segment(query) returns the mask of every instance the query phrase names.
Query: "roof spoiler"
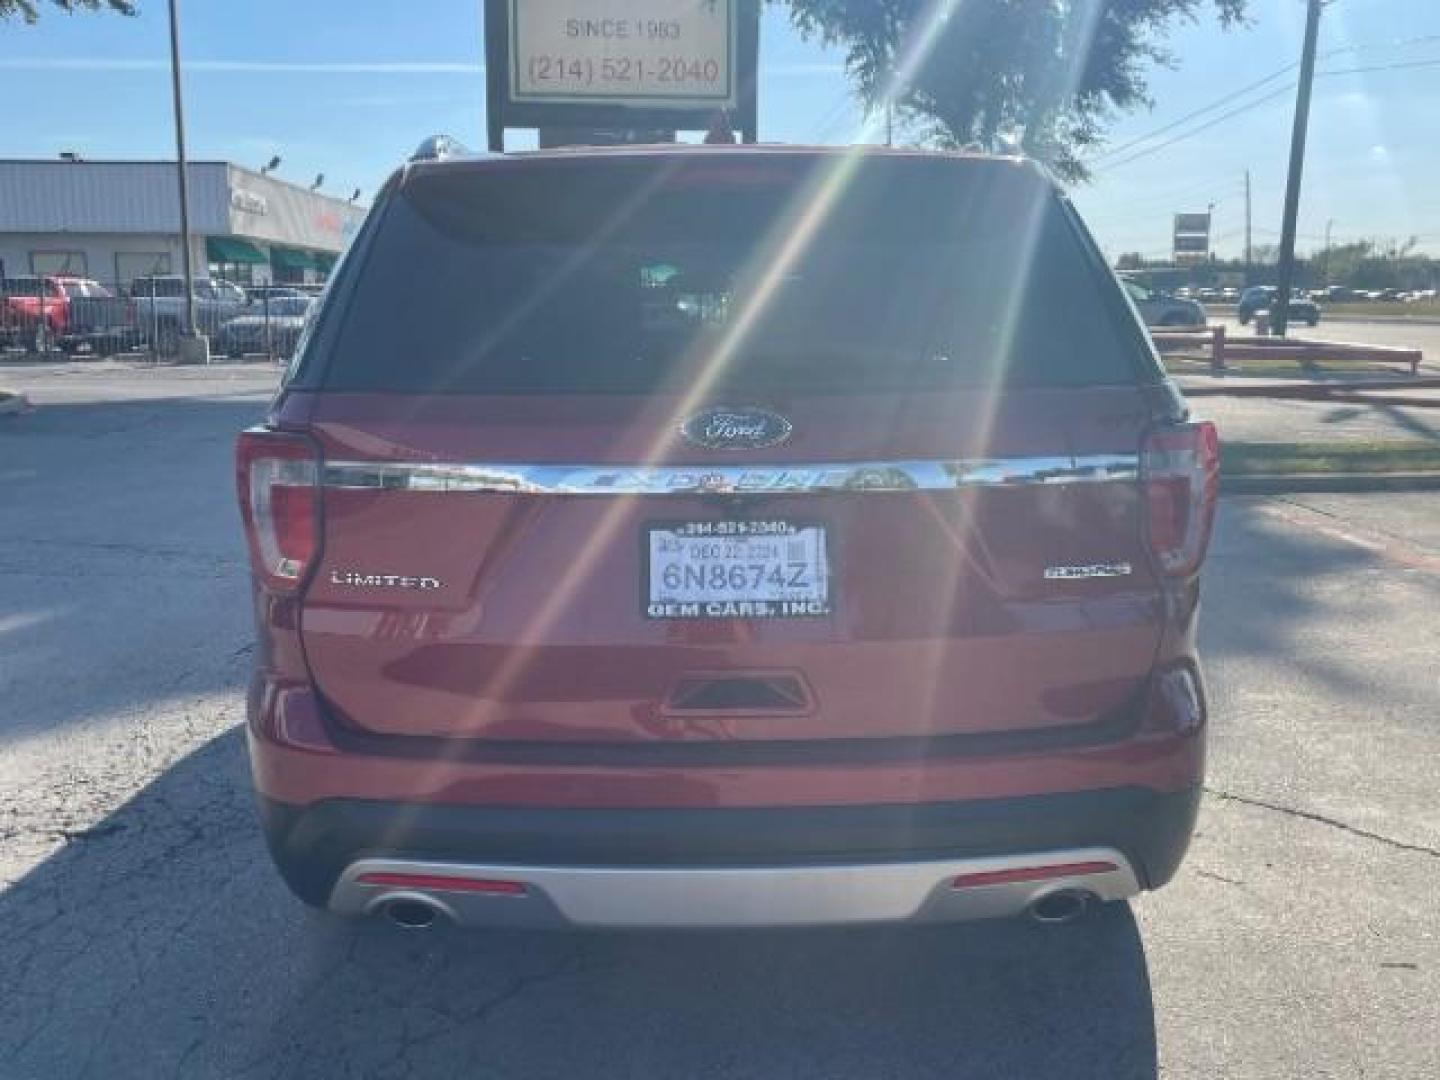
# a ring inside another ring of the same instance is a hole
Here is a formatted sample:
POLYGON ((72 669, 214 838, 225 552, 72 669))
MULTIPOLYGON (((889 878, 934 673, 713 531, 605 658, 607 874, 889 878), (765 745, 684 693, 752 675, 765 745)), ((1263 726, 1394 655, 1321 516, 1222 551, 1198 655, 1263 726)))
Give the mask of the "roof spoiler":
POLYGON ((441 161, 458 157, 470 156, 471 151, 457 140, 450 136, 442 134, 437 134, 425 139, 412 154, 408 160, 412 162, 433 161, 441 161))

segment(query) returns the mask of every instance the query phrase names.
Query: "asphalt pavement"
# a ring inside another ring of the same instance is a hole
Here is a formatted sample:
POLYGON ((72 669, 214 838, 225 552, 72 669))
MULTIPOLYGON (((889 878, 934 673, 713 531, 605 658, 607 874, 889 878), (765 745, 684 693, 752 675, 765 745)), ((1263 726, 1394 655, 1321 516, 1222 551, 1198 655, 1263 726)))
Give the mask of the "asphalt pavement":
MULTIPOLYGON (((1198 414, 1216 421, 1223 440, 1250 442, 1317 442, 1371 440, 1440 440, 1440 407, 1407 407, 1399 401, 1404 395, 1392 390, 1382 402, 1334 402, 1258 397, 1195 395, 1192 402, 1198 414)), ((1349 343, 1417 347, 1423 350, 1422 376, 1440 374, 1440 323, 1408 323, 1397 321, 1323 320, 1314 330, 1303 325, 1292 327, 1291 336, 1349 343)), ((1244 386, 1256 380, 1246 376, 1241 364, 1221 381, 1203 373, 1183 375, 1180 382, 1208 389, 1229 384, 1244 386)), ((1230 335, 1252 335, 1254 326, 1242 326, 1233 317, 1211 321, 1223 322, 1230 335)), ((1412 396, 1434 401, 1440 394, 1416 391, 1412 396)))
POLYGON ((1440 442, 1440 399, 1434 407, 1405 407, 1392 400, 1372 401, 1309 401, 1296 399, 1231 396, 1194 396, 1189 400, 1196 415, 1215 421, 1223 442, 1345 442, 1379 440, 1440 442))
POLYGON ((1206 581, 1203 631, 1213 715, 1209 787, 1191 856, 1173 885, 1083 924, 1055 929, 1008 923, 902 931, 591 935, 408 932, 310 914, 289 898, 268 864, 254 823, 240 731, 251 638, 245 563, 229 465, 232 434, 260 414, 274 375, 258 367, 133 370, 92 364, 0 369, 0 384, 29 392, 39 410, 0 422, 0 932, 0 1080, 186 1077, 777 1077, 1414 1078, 1440 1075, 1440 799, 1440 688, 1433 627, 1440 600, 1440 511, 1433 495, 1301 496, 1225 501, 1206 581))

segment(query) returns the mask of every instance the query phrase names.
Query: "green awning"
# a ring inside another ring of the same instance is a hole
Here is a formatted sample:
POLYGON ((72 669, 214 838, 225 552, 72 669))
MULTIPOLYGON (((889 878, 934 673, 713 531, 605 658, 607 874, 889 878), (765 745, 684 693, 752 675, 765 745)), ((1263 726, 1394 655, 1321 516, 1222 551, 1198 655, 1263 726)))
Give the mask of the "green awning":
POLYGON ((318 253, 314 256, 316 268, 322 272, 327 273, 332 270, 338 259, 337 255, 322 253, 318 253))
POLYGON ((314 258, 310 253, 299 250, 276 246, 271 246, 271 264, 278 268, 293 270, 315 269, 316 265, 314 258))
POLYGON ((241 263, 262 264, 267 261, 266 257, 258 248, 246 241, 229 237, 211 237, 206 239, 207 260, 212 263, 221 264, 236 264, 241 263))

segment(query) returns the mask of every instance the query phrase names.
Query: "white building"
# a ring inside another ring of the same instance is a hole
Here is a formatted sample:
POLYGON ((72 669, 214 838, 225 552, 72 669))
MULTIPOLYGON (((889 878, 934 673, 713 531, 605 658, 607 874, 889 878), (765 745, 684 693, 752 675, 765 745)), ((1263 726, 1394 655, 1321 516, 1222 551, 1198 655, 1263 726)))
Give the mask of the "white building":
MULTIPOLYGON (((181 272, 177 172, 174 162, 63 160, 0 160, 0 277, 33 274, 71 274, 123 285, 150 274, 181 272)), ((363 220, 364 208, 225 162, 191 162, 187 171, 194 271, 245 283, 321 280, 363 220)))

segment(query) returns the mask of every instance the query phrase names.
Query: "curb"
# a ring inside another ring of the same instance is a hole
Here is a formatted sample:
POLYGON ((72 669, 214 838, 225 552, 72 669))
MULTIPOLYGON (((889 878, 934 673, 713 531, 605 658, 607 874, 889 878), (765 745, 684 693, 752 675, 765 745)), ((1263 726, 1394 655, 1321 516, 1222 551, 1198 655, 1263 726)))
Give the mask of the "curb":
POLYGON ((1440 471, 1427 472, 1268 474, 1221 475, 1221 494, 1321 493, 1399 492, 1440 490, 1440 471))

